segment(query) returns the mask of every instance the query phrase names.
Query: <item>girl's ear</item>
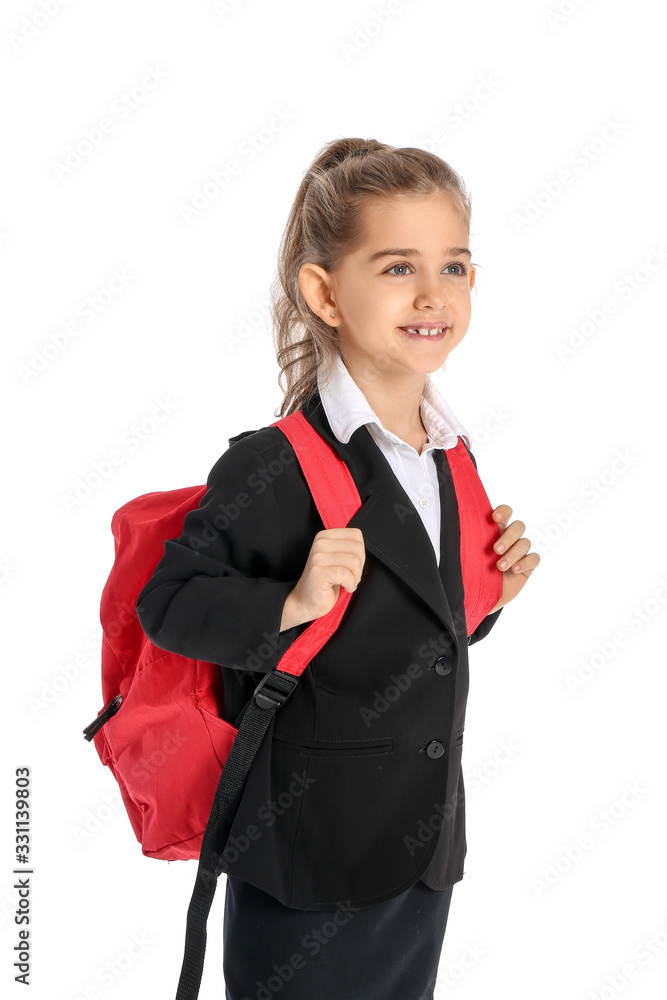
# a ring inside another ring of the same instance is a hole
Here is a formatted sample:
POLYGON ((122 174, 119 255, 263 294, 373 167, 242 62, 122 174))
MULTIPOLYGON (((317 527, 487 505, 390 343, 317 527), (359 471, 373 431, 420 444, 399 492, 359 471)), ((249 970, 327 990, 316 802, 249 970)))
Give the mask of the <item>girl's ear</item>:
POLYGON ((313 312, 318 315, 330 325, 336 325, 330 323, 331 315, 336 313, 336 306, 332 299, 331 283, 327 272, 317 264, 305 263, 299 271, 299 286, 306 302, 313 312))

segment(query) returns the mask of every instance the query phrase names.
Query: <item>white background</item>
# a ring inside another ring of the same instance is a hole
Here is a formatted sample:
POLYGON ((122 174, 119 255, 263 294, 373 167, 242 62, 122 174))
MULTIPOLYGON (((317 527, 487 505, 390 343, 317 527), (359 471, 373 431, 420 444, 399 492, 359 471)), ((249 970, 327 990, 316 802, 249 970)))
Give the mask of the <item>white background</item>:
MULTIPOLYGON (((3 528, 1 543, 4 684, 0 860, 0 964, 12 997, 26 994, 13 980, 14 768, 31 766, 33 799, 32 998, 169 997, 175 995, 196 862, 167 864, 144 857, 117 796, 113 777, 80 732, 101 708, 98 601, 113 558, 110 517, 125 501, 144 492, 202 483, 232 435, 274 422, 281 397, 266 311, 279 241, 301 175, 324 143, 348 135, 431 149, 459 170, 473 196, 471 246, 478 269, 470 331, 443 371, 433 376, 460 420, 471 430, 480 473, 493 504, 509 503, 542 563, 487 639, 471 649, 471 682, 463 763, 467 777, 468 851, 464 880, 455 886, 435 997, 478 1000, 508 993, 523 1000, 662 997, 667 980, 664 622, 667 593, 663 391, 665 354, 664 35, 650 0, 564 3, 519 2, 285 3, 251 0, 225 3, 6 1, 2 6, 0 275, 2 280, 3 528), (188 222, 182 209, 231 158, 242 170, 188 222), (117 447, 125 460, 70 511, 64 499, 117 447), (59 173, 68 152, 107 116, 115 127, 79 164, 59 173), (134 451, 121 443, 166 398, 175 408, 134 451), (76 310, 88 296, 102 302, 115 269, 132 279, 87 323, 76 310), (241 152, 278 109, 291 119, 250 159, 241 152), (37 371, 38 355, 74 320, 80 330, 37 371), (123 117, 112 110, 134 90, 136 107, 123 117), (128 962, 133 934, 150 943, 128 962), (589 677, 574 690, 567 683, 587 665, 589 677), (124 972, 101 981, 109 962, 124 972), (566 169, 572 182, 558 190, 557 177, 566 169)), ((202 1000, 222 997, 223 874, 211 915, 202 1000)))

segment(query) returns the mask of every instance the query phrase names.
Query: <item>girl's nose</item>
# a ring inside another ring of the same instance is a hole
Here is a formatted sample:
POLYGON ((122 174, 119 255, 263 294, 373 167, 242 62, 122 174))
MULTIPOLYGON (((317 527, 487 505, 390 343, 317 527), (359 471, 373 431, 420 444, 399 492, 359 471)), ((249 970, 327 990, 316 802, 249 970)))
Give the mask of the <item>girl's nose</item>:
POLYGON ((435 282, 430 283, 426 282, 421 287, 415 299, 415 307, 420 307, 429 306, 436 310, 444 308, 447 304, 447 297, 441 285, 435 282))

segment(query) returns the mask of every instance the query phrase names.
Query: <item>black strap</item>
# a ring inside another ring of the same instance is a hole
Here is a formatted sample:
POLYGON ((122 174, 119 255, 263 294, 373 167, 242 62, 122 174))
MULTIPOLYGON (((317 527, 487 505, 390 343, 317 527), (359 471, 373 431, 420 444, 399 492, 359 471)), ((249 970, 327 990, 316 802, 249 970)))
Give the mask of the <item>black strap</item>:
POLYGON ((203 838, 195 884, 188 910, 184 957, 175 1000, 197 1000, 203 971, 206 945, 206 924, 222 867, 222 857, 252 762, 277 709, 286 701, 298 682, 298 677, 275 669, 262 678, 246 710, 229 754, 224 764, 203 838))

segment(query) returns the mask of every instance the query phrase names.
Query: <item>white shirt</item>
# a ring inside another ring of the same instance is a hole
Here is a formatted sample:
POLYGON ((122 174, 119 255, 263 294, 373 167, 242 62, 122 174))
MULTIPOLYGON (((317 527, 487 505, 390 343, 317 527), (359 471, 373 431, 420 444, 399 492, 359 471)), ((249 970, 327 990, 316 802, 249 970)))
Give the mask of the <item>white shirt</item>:
POLYGON ((470 434, 460 423, 433 382, 429 378, 420 402, 420 413, 428 438, 420 453, 412 446, 384 427, 341 359, 338 355, 328 376, 323 372, 318 373, 318 389, 324 410, 333 432, 341 443, 347 443, 352 433, 361 425, 366 425, 372 437, 385 456, 401 485, 419 513, 433 545, 437 564, 440 558, 440 527, 441 517, 439 488, 436 467, 432 452, 436 448, 448 449, 456 446, 460 433, 470 448, 470 434))

